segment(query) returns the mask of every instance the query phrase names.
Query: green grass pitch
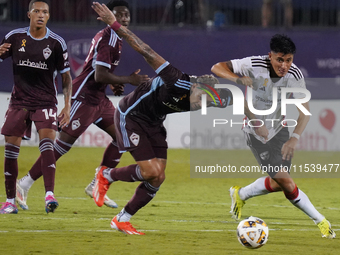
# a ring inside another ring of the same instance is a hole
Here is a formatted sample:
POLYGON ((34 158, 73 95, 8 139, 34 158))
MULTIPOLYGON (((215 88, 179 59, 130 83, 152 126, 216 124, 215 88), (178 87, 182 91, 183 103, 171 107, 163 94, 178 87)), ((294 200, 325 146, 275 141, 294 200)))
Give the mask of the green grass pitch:
MULTIPOLYGON (((137 229, 145 232, 146 236, 127 236, 110 228, 110 221, 120 210, 133 194, 138 183, 113 183, 107 195, 119 204, 119 209, 111 209, 104 206, 100 208, 84 193, 84 189, 93 177, 95 168, 99 165, 104 148, 74 148, 59 160, 57 166, 55 195, 61 205, 54 213, 46 214, 44 210, 44 192, 43 183, 41 179, 34 184, 29 193, 28 199, 29 211, 19 209, 18 215, 0 215, 0 254, 323 254, 339 254, 340 246, 340 237, 330 240, 322 238, 318 228, 307 216, 289 203, 281 192, 254 198, 248 200, 242 212, 242 218, 252 215, 262 218, 269 226, 269 239, 266 245, 256 250, 250 250, 241 246, 237 240, 236 233, 237 222, 231 219, 229 213, 230 207, 229 188, 233 185, 243 186, 253 181, 253 178, 218 178, 200 179, 190 178, 190 150, 170 149, 168 154, 167 177, 156 197, 133 217, 131 222, 137 229)), ((295 180, 299 188, 305 192, 316 207, 332 224, 335 231, 340 235, 339 178, 302 179, 295 180)), ((19 179, 26 173, 39 155, 38 148, 22 147, 19 158, 19 179)), ((294 159, 295 163, 304 162, 319 157, 320 152, 297 152, 294 159)), ((244 157, 253 158, 250 151, 225 151, 236 162, 242 162, 244 157)), ((5 202, 4 177, 1 173, 0 201, 5 202)), ((326 153, 328 160, 339 163, 340 153, 326 153)), ((121 166, 133 163, 133 159, 126 153, 121 160, 121 166)), ((1 146, 0 152, 4 155, 4 148, 1 146)))

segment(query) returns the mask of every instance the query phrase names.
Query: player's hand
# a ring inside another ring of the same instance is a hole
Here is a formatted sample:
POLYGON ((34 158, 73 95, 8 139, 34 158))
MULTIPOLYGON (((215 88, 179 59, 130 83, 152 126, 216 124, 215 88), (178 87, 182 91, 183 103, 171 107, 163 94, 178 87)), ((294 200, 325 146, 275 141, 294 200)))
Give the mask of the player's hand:
POLYGON ((124 89, 125 85, 123 84, 109 84, 110 88, 115 96, 120 96, 124 93, 124 89))
POLYGON ((58 116, 59 124, 59 128, 61 129, 65 126, 67 126, 70 122, 70 107, 68 106, 63 108, 58 116))
POLYGON ((229 90, 223 89, 216 89, 216 91, 218 94, 220 98, 220 99, 216 96, 218 95, 213 94, 214 96, 215 102, 213 101, 210 102, 210 104, 212 107, 225 108, 229 105, 231 105, 233 100, 232 95, 232 94, 229 90), (221 98, 221 102, 220 100, 221 98))
POLYGON ((9 51, 9 50, 11 46, 11 44, 9 43, 5 43, 1 45, 0 46, 0 56, 4 54, 5 52, 9 51))
POLYGON ((105 4, 101 4, 97 2, 93 2, 93 5, 91 6, 96 12, 99 16, 97 19, 98 20, 100 20, 111 26, 116 20, 115 16, 114 15, 110 9, 108 9, 108 8, 105 4))
POLYGON ((284 160, 289 160, 293 158, 296 145, 298 140, 296 138, 292 137, 282 146, 281 152, 283 161, 284 160))
POLYGON ((247 86, 253 88, 253 82, 251 78, 247 76, 245 76, 238 78, 236 81, 236 83, 242 85, 247 86))
POLYGON ((269 132, 265 125, 263 125, 259 127, 254 127, 255 133, 260 136, 264 138, 267 142, 268 138, 269 132))
POLYGON ((132 85, 137 86, 144 82, 148 81, 149 79, 148 75, 139 75, 140 69, 138 69, 129 76, 129 83, 132 85))

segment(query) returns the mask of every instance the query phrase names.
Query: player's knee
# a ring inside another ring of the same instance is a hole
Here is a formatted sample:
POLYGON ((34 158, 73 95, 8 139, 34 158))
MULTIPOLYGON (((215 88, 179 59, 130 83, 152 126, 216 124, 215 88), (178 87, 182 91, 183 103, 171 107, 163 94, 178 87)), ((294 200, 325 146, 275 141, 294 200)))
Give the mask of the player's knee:
POLYGON ((292 180, 294 179, 288 178, 279 178, 275 180, 279 185, 284 192, 292 192, 295 188, 296 185, 294 181, 292 180))
POLYGON ((155 179, 158 183, 162 183, 165 179, 165 172, 163 168, 159 165, 156 165, 151 168, 149 168, 146 172, 145 170, 143 176, 145 180, 150 182, 151 181, 155 181, 155 179))

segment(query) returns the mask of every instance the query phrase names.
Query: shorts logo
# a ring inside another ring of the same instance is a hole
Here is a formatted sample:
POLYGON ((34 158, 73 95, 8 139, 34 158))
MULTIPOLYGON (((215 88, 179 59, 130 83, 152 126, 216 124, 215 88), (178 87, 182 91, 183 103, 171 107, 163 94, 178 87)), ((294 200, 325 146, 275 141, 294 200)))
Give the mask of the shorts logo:
POLYGON ((46 47, 43 51, 44 58, 47 60, 50 56, 52 52, 50 48, 49 47, 48 45, 47 48, 46 47))
POLYGON ((262 152, 260 155, 260 158, 265 161, 267 161, 268 160, 270 156, 269 151, 264 151, 266 152, 262 152))
POLYGON ((139 144, 139 140, 140 138, 138 134, 134 133, 132 133, 130 137, 131 142, 136 146, 139 144))
POLYGON ((80 127, 80 123, 79 120, 75 120, 73 121, 72 122, 72 130, 75 130, 80 127))

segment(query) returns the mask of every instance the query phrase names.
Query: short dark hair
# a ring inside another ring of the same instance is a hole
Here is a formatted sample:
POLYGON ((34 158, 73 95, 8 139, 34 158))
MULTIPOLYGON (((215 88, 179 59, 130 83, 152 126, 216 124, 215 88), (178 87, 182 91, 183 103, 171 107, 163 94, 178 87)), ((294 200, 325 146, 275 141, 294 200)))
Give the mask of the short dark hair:
POLYGON ((43 2, 47 4, 49 7, 49 0, 31 0, 29 4, 29 11, 31 11, 32 7, 35 2, 43 2))
POLYGON ((113 8, 119 6, 124 6, 128 9, 129 9, 129 5, 128 2, 127 2, 123 0, 112 0, 110 1, 105 5, 111 10, 115 9, 113 8))
POLYGON ((276 53, 283 53, 284 55, 289 54, 295 54, 296 50, 296 47, 294 43, 288 36, 280 34, 276 34, 271 38, 270 43, 270 50, 276 53))

